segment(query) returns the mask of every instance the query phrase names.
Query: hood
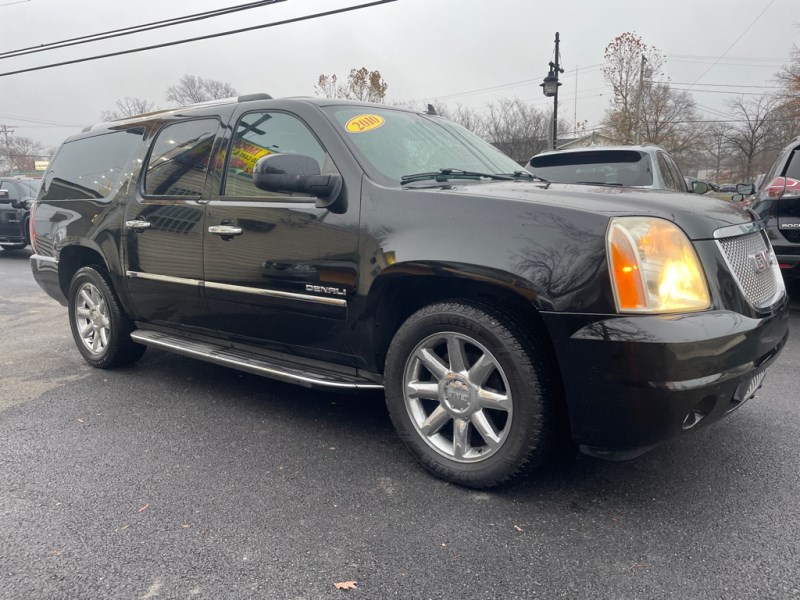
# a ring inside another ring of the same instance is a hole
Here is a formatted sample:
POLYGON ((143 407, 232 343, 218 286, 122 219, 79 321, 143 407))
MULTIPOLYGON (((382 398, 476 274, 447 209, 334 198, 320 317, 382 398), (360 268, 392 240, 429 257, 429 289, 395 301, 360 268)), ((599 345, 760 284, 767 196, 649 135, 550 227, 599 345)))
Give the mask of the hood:
POLYGON ((494 182, 469 183, 453 182, 446 186, 426 188, 426 191, 437 191, 443 194, 459 196, 464 195, 557 206, 570 210, 584 211, 609 216, 650 216, 663 218, 674 222, 686 232, 691 240, 711 239, 715 230, 727 226, 748 223, 756 219, 753 214, 729 201, 700 195, 684 194, 672 191, 612 186, 597 186, 573 184, 544 184, 540 182, 518 181, 498 181, 494 182))

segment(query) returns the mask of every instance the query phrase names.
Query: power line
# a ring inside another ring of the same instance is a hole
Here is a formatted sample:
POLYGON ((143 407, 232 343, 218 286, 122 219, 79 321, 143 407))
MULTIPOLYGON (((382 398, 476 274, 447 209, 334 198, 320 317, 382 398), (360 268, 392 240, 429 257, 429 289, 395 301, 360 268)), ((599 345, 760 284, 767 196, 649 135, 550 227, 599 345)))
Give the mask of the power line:
MULTIPOLYGON (((518 86, 533 83, 540 82, 542 78, 531 78, 487 87, 436 96, 427 97, 425 100, 436 100, 470 95, 505 88, 518 86)), ((595 70, 603 65, 600 63, 595 65, 591 65, 563 72, 565 75, 577 72, 581 72, 595 70)))
POLYGON ((785 62, 785 57, 740 57, 728 56, 718 57, 714 55, 700 55, 678 54, 667 54, 666 58, 697 59, 708 59, 730 61, 754 61, 777 62, 785 62))
POLYGON ((16 0, 16 1, 4 3, 5 4, 0 4, 0 7, 9 6, 11 5, 23 3, 30 2, 30 0, 16 0))
POLYGON ((696 79, 692 85, 696 84, 701 79, 716 66, 716 65, 738 42, 755 24, 768 9, 774 4, 775 0, 770 0, 766 6, 751 22, 747 27, 713 63, 713 64, 696 79))
POLYGON ((0 118, 5 119, 17 120, 20 121, 53 126, 74 127, 83 127, 87 124, 83 123, 80 124, 76 123, 69 123, 38 119, 32 119, 18 116, 10 115, 0 115, 0 118))
POLYGON ((658 81, 657 81, 653 81, 653 83, 671 85, 695 85, 711 87, 723 87, 746 88, 773 89, 781 89, 780 86, 749 85, 731 84, 717 84, 703 83, 691 84, 687 82, 658 81))
POLYGON ((685 88, 676 87, 672 87, 673 90, 684 91, 688 91, 694 93, 710 93, 736 95, 742 95, 761 96, 765 95, 763 93, 753 92, 744 92, 721 90, 709 90, 685 88))
POLYGON ((126 50, 44 65, 0 73, 0 78, 12 75, 69 65, 156 49, 178 45, 257 30, 340 14, 385 4, 396 1, 397 0, 376 0, 376 1, 329 11, 322 12, 254 26, 210 34, 126 50))
POLYGON ((287 0, 261 0, 227 8, 213 10, 122 28, 68 39, 55 42, 8 51, 0 53, 0 58, 10 58, 98 41, 134 34, 138 33, 202 20, 282 2, 287 0))

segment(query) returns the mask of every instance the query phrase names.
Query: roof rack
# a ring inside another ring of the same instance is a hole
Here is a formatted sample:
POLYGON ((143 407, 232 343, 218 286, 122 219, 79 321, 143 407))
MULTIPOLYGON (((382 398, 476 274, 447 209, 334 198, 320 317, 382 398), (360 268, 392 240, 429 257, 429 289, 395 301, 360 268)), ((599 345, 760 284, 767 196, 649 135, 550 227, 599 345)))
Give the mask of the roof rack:
POLYGON ((274 98, 266 93, 254 93, 252 94, 242 95, 238 97, 238 102, 242 102, 258 100, 269 100, 274 98))

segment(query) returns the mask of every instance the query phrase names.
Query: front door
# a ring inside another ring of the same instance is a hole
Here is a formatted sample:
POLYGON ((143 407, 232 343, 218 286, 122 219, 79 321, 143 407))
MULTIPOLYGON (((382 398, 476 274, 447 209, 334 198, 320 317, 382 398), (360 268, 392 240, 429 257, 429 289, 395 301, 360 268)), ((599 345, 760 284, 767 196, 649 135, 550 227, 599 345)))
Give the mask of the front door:
POLYGON ((203 227, 208 190, 207 181, 213 146, 220 124, 218 118, 202 118, 168 124, 158 132, 143 169, 135 200, 130 200, 126 205, 124 237, 129 294, 138 317, 152 323, 171 326, 197 326, 207 311, 202 289, 203 269, 203 227))
POLYGON ((347 350, 345 327, 349 300, 354 294, 357 281, 358 202, 350 202, 347 210, 334 212, 315 207, 315 197, 262 191, 253 185, 252 172, 255 161, 270 153, 302 154, 316 159, 323 174, 338 171, 322 145, 298 116, 286 112, 263 110, 248 112, 241 108, 235 116, 235 125, 228 149, 222 193, 207 206, 204 251, 206 296, 209 306, 209 326, 248 342, 324 360, 346 361, 347 350))

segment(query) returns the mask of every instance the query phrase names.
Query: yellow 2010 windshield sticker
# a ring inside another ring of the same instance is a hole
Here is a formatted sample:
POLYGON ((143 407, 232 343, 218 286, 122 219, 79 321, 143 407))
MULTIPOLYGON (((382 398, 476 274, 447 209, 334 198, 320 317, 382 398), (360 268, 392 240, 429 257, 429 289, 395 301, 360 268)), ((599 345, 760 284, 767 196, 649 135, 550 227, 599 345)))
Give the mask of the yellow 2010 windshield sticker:
POLYGON ((346 130, 351 133, 360 133, 374 130, 382 126, 385 121, 381 116, 374 114, 362 114, 351 118, 346 124, 346 130))

